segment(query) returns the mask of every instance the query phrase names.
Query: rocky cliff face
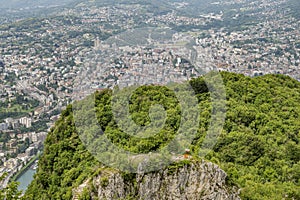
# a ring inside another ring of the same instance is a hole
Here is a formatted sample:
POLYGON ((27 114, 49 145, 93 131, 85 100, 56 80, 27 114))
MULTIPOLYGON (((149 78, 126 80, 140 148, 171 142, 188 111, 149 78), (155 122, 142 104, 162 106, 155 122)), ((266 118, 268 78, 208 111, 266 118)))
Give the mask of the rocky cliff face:
POLYGON ((83 188, 90 187, 91 193, 93 197, 92 199, 104 199, 108 200, 123 199, 154 200, 206 200, 239 199, 237 188, 226 185, 225 180, 227 174, 216 165, 209 162, 201 161, 192 161, 186 162, 177 163, 157 172, 147 173, 140 171, 136 174, 125 174, 103 168, 97 176, 90 180, 90 184, 85 183, 74 191, 75 194, 73 199, 77 199, 79 193, 82 193, 83 188))

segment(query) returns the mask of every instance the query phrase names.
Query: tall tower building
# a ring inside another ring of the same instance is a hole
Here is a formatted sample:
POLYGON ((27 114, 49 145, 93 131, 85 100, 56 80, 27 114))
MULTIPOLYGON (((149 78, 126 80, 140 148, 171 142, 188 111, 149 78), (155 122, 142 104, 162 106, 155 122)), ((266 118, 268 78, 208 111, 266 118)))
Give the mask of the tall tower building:
POLYGON ((99 37, 97 37, 94 42, 94 47, 96 50, 100 48, 100 41, 99 37))

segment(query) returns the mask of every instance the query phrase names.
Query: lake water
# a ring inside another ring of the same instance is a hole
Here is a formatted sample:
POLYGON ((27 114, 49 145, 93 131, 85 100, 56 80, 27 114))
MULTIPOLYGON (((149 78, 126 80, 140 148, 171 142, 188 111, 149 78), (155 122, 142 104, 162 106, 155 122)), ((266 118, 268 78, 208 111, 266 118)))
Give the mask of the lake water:
POLYGON ((21 183, 20 184, 18 187, 19 190, 23 190, 23 192, 27 189, 28 185, 32 182, 34 174, 35 174, 36 170, 34 170, 29 167, 16 181, 21 183))

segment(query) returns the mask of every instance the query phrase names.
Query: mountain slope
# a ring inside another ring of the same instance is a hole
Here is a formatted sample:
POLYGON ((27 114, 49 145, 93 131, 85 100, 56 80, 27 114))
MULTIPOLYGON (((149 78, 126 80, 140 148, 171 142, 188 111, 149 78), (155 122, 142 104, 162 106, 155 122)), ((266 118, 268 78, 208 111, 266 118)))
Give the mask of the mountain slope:
MULTIPOLYGON (((223 130, 213 150, 204 158, 219 165, 227 174, 226 187, 231 188, 235 185, 241 188, 241 199, 300 199, 300 147, 299 143, 300 135, 300 83, 286 76, 280 75, 267 75, 262 77, 250 78, 242 75, 229 73, 222 73, 227 95, 227 116, 223 130)), ((75 190, 81 188, 80 193, 86 199, 90 199, 90 195, 101 189, 93 187, 84 189, 79 185, 89 181, 101 181, 102 164, 95 160, 80 141, 74 125, 72 107, 69 106, 49 134, 45 143, 45 149, 39 163, 38 171, 26 194, 26 199, 72 199, 75 190)), ((157 134, 151 141, 130 139, 116 127, 110 106, 111 96, 111 91, 106 90, 96 93, 96 107, 98 120, 110 140, 119 146, 134 152, 143 152, 157 148, 168 142, 168 138, 172 138, 180 115, 176 110, 176 104, 171 93, 162 97, 163 101, 170 106, 170 115, 172 120, 166 122, 169 126, 163 135, 157 134)), ((191 146, 192 154, 196 158, 210 121, 211 109, 210 95, 203 79, 198 77, 190 82, 197 95, 201 112, 198 133, 191 146)), ((133 118, 138 124, 147 124, 149 120, 149 115, 143 111, 151 105, 146 98, 142 104, 137 97, 138 102, 133 101, 131 109, 133 118)), ((160 95, 166 93, 165 88, 156 86, 141 87, 139 92, 149 96, 155 91, 160 95)), ((137 175, 128 175, 130 180, 123 182, 130 185, 137 175)), ((179 171, 187 167, 186 165, 175 164, 175 169, 179 171)), ((115 177, 121 172, 110 169, 115 177)), ((102 180, 104 185, 110 184, 109 179, 102 180)), ((202 161, 196 161, 196 166, 202 161)))

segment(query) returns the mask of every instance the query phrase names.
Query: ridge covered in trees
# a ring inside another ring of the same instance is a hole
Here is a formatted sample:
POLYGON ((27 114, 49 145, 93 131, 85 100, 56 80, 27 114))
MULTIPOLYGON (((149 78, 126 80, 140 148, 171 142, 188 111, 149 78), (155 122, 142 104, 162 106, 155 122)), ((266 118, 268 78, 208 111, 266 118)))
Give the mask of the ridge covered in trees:
MULTIPOLYGON (((221 73, 226 89, 226 120, 221 134, 213 150, 206 155, 205 159, 218 164, 228 175, 227 183, 238 186, 241 190, 241 199, 260 199, 264 200, 275 199, 300 199, 300 118, 300 83, 290 77, 282 75, 268 75, 252 78, 237 74, 223 72, 221 73)), ((88 179, 94 176, 102 165, 87 150, 81 141, 75 127, 72 105, 62 112, 61 116, 49 133, 45 143, 44 152, 39 161, 39 167, 34 179, 25 195, 26 199, 72 199, 72 190, 88 179)), ((159 149, 167 144, 175 135, 179 125, 181 113, 179 103, 173 92, 165 87, 152 85, 139 87, 131 97, 129 109, 133 121, 144 127, 151 122, 148 110, 152 104, 162 104, 166 111, 166 124, 160 132, 151 136, 151 140, 144 138, 139 139, 122 132, 115 122, 111 108, 112 90, 106 90, 95 93, 95 107, 97 119, 103 130, 112 143, 127 150, 138 153, 143 153, 159 149)), ((193 157, 197 156, 209 125, 212 110, 210 94, 203 78, 199 77, 190 81, 198 100, 200 112, 200 120, 199 127, 192 127, 197 129, 197 134, 190 147, 193 157)))

